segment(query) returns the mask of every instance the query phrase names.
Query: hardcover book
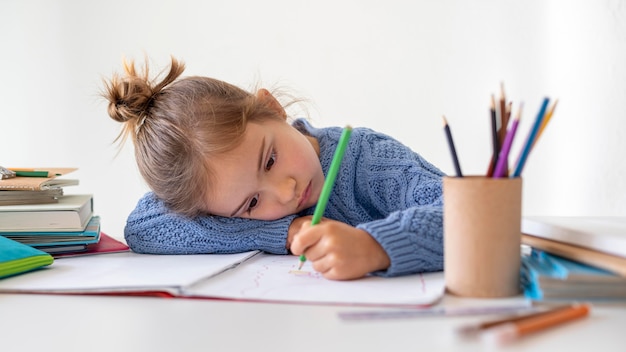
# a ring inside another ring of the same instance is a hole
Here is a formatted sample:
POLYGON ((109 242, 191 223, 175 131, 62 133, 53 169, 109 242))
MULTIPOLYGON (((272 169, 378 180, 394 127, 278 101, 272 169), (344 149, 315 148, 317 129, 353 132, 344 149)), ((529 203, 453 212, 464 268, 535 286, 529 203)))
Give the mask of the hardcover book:
POLYGON ((11 231, 16 232, 55 231, 84 231, 89 221, 93 215, 93 198, 91 194, 83 194, 81 195, 65 195, 59 198, 57 203, 44 204, 12 205, 0 206, 0 231, 5 232, 11 231))

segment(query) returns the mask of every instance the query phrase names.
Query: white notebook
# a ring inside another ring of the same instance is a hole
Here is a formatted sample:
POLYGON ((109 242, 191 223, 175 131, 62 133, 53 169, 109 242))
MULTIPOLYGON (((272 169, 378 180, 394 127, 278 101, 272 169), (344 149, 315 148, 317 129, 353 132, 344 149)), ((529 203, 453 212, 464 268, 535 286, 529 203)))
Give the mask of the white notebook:
POLYGON ((149 292, 162 292, 178 297, 191 297, 292 303, 418 307, 436 303, 444 294, 444 281, 443 272, 419 274, 391 278, 371 277, 347 281, 335 281, 326 279, 313 270, 308 261, 301 270, 297 270, 298 256, 258 253, 254 251, 240 254, 174 255, 149 255, 130 252, 93 256, 56 259, 50 267, 27 274, 0 280, 0 293, 60 293, 83 294, 139 294, 149 292))

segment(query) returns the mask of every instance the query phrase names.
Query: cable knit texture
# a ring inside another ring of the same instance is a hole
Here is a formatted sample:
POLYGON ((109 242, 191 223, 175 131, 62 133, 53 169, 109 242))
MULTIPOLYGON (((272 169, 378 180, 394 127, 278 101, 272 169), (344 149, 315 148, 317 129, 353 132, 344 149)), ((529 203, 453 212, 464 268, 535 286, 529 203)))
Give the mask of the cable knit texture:
MULTIPOLYGON (((368 232, 379 242, 392 260, 388 270, 372 273, 381 276, 394 276, 443 270, 443 219, 442 172, 419 155, 391 137, 367 128, 354 128, 331 195, 325 212, 324 217, 344 222, 368 232)), ((139 253, 163 254, 233 253, 254 250, 259 250, 276 254, 287 254, 286 241, 289 226, 294 217, 313 214, 314 206, 298 214, 272 221, 266 221, 212 216, 184 217, 169 210, 153 193, 149 192, 142 197, 128 219, 125 230, 125 238, 132 250, 139 253)), ((342 131, 340 127, 314 128, 306 120, 298 119, 292 124, 302 132, 318 139, 320 148, 320 161, 325 174, 328 169, 342 131)))

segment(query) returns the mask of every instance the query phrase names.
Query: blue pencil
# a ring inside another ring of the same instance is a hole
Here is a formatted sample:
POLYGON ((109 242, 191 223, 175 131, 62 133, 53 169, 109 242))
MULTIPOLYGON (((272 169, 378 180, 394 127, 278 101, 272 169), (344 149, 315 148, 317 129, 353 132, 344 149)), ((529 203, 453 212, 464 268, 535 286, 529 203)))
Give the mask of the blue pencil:
POLYGON ((535 137, 538 132, 543 120, 549 102, 549 98, 545 97, 535 121, 524 144, 523 148, 520 154, 516 163, 515 169, 511 177, 519 177, 532 147, 535 137))

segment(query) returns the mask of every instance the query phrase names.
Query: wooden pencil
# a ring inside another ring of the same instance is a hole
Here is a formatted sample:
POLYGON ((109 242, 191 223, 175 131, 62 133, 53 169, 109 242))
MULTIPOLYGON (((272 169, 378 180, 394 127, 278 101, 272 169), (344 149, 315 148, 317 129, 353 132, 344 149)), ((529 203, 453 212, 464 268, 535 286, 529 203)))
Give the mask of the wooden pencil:
POLYGON ((506 101, 506 97, 503 83, 501 83, 501 88, 499 106, 500 126, 498 130, 498 138, 500 145, 500 149, 506 135, 507 129, 510 113, 507 113, 506 101))

